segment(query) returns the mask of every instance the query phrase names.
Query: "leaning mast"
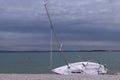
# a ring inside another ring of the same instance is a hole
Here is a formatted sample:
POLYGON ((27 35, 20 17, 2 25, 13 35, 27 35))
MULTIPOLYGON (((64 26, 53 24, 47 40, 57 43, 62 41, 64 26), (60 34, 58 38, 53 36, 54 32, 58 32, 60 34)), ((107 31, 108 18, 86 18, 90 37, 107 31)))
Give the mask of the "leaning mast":
MULTIPOLYGON (((51 46, 52 44, 52 35, 53 33, 58 44, 59 51, 63 52, 62 51, 62 45, 58 38, 54 28, 54 26, 49 13, 47 7, 48 0, 44 0, 44 4, 47 15, 50 23, 51 33, 51 46)), ((62 53, 61 55, 63 58, 68 67, 69 69, 70 67, 64 55, 62 53)), ((52 45, 51 48, 51 55, 50 60, 51 58, 51 65, 52 63, 52 45)))

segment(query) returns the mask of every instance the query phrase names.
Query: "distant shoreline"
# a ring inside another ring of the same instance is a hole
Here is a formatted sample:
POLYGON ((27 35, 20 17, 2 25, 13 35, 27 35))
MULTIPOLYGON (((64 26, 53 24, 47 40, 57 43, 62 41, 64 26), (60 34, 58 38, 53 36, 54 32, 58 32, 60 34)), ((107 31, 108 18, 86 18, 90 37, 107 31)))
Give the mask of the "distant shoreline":
MULTIPOLYGON (((65 50, 62 52, 120 52, 120 50, 65 50)), ((44 51, 12 51, 4 50, 0 50, 0 52, 49 52, 51 51, 46 51, 48 50, 44 51)), ((53 52, 59 52, 61 51, 53 50, 53 52)))

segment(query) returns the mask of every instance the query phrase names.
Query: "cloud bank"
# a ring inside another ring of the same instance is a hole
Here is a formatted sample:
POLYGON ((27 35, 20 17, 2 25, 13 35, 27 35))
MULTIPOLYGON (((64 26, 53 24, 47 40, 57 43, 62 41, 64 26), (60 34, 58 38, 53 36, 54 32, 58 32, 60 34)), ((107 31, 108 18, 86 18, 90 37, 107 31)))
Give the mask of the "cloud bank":
MULTIPOLYGON (((120 40, 119 36, 120 32, 120 1, 118 0, 68 0, 53 0, 51 1, 49 0, 48 9, 49 11, 55 26, 56 31, 60 39, 64 44, 64 45, 65 50, 71 50, 92 49, 120 49, 120 44, 119 46, 120 40)), ((7 0, 0 0, 0 6, 1 4, 0 11, 0 45, 0 50, 49 50, 50 30, 50 28, 48 20, 42 0, 11 0, 13 1, 7 0)), ((54 46, 56 45, 56 41, 54 41, 54 46)))

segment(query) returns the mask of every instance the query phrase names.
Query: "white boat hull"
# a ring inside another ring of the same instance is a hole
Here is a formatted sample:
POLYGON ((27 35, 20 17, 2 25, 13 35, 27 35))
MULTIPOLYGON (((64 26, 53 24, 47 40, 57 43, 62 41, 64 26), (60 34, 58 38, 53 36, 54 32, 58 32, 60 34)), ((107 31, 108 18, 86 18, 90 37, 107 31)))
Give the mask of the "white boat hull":
POLYGON ((106 74, 107 72, 107 70, 105 66, 94 62, 75 62, 77 63, 73 63, 69 64, 69 68, 67 65, 63 66, 53 69, 51 70, 54 72, 58 74, 65 75, 81 74, 88 74, 93 75, 106 74))

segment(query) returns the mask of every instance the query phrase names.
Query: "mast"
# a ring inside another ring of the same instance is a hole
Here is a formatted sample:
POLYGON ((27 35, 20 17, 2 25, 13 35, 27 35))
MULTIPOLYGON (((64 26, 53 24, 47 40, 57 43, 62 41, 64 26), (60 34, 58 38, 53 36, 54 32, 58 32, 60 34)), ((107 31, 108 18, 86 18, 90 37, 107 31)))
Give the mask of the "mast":
MULTIPOLYGON (((60 52, 64 52, 62 51, 62 45, 61 42, 59 41, 59 38, 57 36, 56 32, 55 32, 54 26, 47 8, 47 2, 48 2, 48 0, 44 0, 44 6, 45 6, 45 9, 50 23, 50 28, 51 28, 51 35, 54 34, 56 40, 58 44, 58 47, 60 52)), ((69 69, 70 67, 65 57, 62 53, 61 55, 63 58, 69 69)), ((51 56, 52 56, 52 48, 51 48, 51 56)), ((51 59, 52 57, 50 58, 52 63, 52 59, 51 59)), ((51 45, 52 45, 52 41, 51 41, 51 45)), ((51 40, 52 40, 52 37, 51 37, 51 40)), ((52 46, 51 46, 52 47, 52 46)))

